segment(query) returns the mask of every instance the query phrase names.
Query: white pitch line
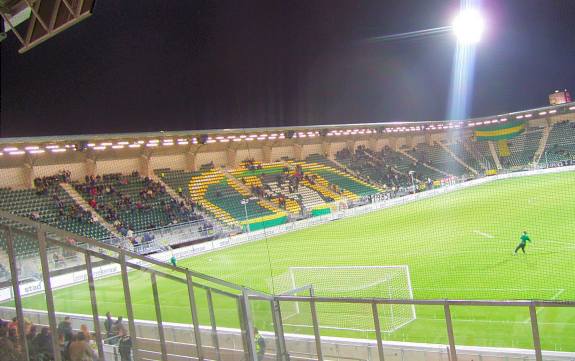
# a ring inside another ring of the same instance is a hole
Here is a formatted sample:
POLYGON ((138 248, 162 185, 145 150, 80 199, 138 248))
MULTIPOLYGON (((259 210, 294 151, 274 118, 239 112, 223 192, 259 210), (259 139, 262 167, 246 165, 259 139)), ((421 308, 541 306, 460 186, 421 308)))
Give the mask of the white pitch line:
POLYGON ((494 236, 488 233, 483 232, 478 230, 474 230, 473 232, 484 237, 492 239, 495 238, 494 236))
MULTIPOLYGON (((343 330, 347 330, 361 332, 375 332, 375 330, 373 329, 365 329, 349 328, 332 326, 328 326, 320 325, 319 328, 322 329, 343 330)), ((284 323, 284 326, 298 327, 301 328, 311 328, 314 326, 312 325, 308 325, 294 324, 284 323)))
POLYGON ((575 246, 575 242, 567 242, 551 240, 539 240, 539 242, 546 242, 558 244, 568 246, 575 246))
MULTIPOLYGON (((525 321, 499 320, 465 319, 467 318, 453 318, 453 323, 467 322, 472 323, 500 324, 525 324, 525 321)), ((322 329, 345 330, 364 332, 375 332, 371 329, 362 329, 342 327, 320 325, 319 328, 322 329)), ((538 322, 539 325, 558 326, 572 326, 574 323, 566 322, 538 322)), ((298 324, 284 323, 285 326, 288 326, 302 328, 312 328, 312 325, 298 324)), ((445 322, 443 318, 426 318, 418 317, 415 321, 419 320, 430 321, 445 322)), ((393 333, 399 329, 392 331, 383 331, 389 333, 393 333)))
MULTIPOLYGON (((558 290, 553 296, 551 299, 551 300, 555 300, 566 290, 562 289, 558 289, 558 290)), ((539 307, 538 309, 537 307, 536 313, 537 317, 545 308, 543 307, 539 307)), ((523 321, 523 323, 527 323, 531 322, 531 316, 523 321)))
POLYGON ((507 291, 505 292, 512 291, 556 291, 560 289, 554 288, 423 288, 417 287, 416 290, 437 291, 479 291, 483 292, 494 291, 507 291))

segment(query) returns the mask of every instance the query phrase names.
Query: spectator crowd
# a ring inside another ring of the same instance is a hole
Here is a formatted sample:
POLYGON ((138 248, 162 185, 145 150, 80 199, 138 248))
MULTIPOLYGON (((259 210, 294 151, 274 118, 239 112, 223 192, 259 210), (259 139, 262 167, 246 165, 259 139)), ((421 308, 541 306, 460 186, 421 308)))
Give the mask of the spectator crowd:
MULTIPOLYGON (((54 360, 54 346, 53 337, 49 327, 36 325, 26 318, 23 321, 24 329, 21 335, 20 323, 16 317, 9 321, 0 320, 0 361, 20 361, 25 360, 25 353, 27 348, 30 361, 47 361, 54 360), (21 344, 23 338, 25 345, 21 344)), ((87 325, 82 324, 78 330, 73 330, 71 318, 67 316, 57 325, 56 345, 63 361, 92 361, 97 359, 95 336, 89 329, 87 325)), ((121 361, 132 361, 132 342, 125 327, 121 316, 114 321, 108 312, 104 324, 106 335, 102 335, 104 342, 116 346, 121 361)))

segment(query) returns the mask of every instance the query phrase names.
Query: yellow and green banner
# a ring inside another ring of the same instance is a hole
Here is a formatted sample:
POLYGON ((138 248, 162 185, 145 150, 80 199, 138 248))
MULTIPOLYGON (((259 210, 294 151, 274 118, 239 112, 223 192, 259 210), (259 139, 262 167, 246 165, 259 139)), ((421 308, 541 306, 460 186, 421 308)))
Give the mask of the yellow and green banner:
POLYGON ((475 130, 474 134, 477 141, 492 141, 505 140, 510 139, 522 133, 525 129, 525 122, 516 120, 508 122, 495 124, 487 126, 479 127, 475 130))

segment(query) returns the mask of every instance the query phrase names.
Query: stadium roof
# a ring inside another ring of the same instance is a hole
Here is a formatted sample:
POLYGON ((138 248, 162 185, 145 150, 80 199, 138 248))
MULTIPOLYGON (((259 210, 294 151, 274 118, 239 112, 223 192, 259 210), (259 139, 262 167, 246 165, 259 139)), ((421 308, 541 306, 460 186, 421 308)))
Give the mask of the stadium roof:
POLYGON ((562 114, 575 113, 575 102, 543 107, 503 114, 477 118, 473 118, 461 121, 413 121, 360 123, 279 127, 222 129, 147 132, 125 133, 95 134, 60 136, 26 137, 0 138, 0 145, 4 146, 20 144, 69 143, 82 143, 112 140, 142 138, 146 139, 153 138, 182 138, 197 137, 196 141, 203 136, 218 135, 222 136, 235 134, 293 132, 296 139, 298 132, 304 132, 315 131, 324 135, 334 135, 333 132, 365 130, 359 134, 364 134, 367 129, 371 130, 366 134, 372 134, 378 131, 382 133, 421 131, 441 131, 447 129, 461 129, 470 128, 479 125, 503 122, 513 119, 524 119, 529 120, 562 114))

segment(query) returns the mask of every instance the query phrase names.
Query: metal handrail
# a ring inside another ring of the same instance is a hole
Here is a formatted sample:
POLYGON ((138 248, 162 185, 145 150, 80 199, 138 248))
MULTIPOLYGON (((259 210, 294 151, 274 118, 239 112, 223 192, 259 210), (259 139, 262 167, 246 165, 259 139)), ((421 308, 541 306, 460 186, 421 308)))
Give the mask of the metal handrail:
MULTIPOLYGON (((247 291, 251 294, 258 294, 264 297, 270 297, 270 295, 263 292, 251 289, 251 288, 233 283, 186 268, 165 263, 152 258, 143 256, 131 251, 115 247, 84 236, 79 235, 54 227, 50 225, 33 221, 29 219, 0 210, 0 218, 4 218, 15 222, 33 227, 39 231, 57 235, 67 239, 71 238, 79 242, 119 254, 142 262, 149 263, 155 266, 184 274, 189 274, 194 277, 242 292, 247 291)), ((62 240, 50 238, 51 243, 56 243, 60 246, 78 251, 83 252, 81 247, 71 245, 62 240)), ((9 225, 2 225, 0 228, 6 229, 14 227, 9 225)))

